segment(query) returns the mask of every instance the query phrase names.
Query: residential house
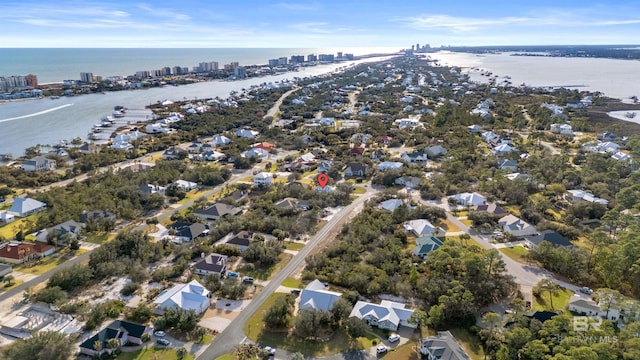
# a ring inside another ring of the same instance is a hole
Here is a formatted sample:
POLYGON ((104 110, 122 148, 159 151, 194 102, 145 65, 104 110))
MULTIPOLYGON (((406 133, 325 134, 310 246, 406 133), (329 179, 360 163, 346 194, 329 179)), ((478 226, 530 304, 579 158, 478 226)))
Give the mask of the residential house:
POLYGON ((196 209, 193 214, 206 220, 216 220, 223 217, 230 216, 234 216, 240 214, 242 211, 242 209, 234 206, 222 203, 215 203, 209 207, 202 209, 196 209))
POLYGON ((344 171, 344 176, 347 177, 364 177, 366 172, 366 168, 364 164, 351 162, 352 163, 347 163, 346 167, 344 171))
POLYGON ((471 193, 465 192, 467 193, 462 193, 450 196, 448 198, 453 200, 457 205, 464 206, 469 206, 471 207, 486 204, 487 198, 481 195, 476 192, 471 193))
POLYGON ((380 304, 376 304, 364 301, 359 301, 355 304, 351 313, 350 312, 350 317, 356 317, 366 321, 369 325, 388 330, 395 331, 401 326, 412 328, 416 328, 417 324, 408 321, 414 311, 405 308, 405 304, 384 300, 380 304))
POLYGON ((203 252, 201 257, 193 266, 193 272, 199 275, 203 278, 210 274, 218 274, 222 278, 226 275, 228 258, 227 256, 215 253, 210 254, 205 256, 203 252))
POLYGON ((318 310, 328 312, 331 310, 335 302, 341 297, 341 293, 329 291, 323 283, 316 279, 307 285, 300 295, 299 310, 318 310))
POLYGON ((267 150, 260 148, 252 148, 248 150, 241 153, 241 157, 247 158, 252 157, 265 158, 269 156, 269 152, 267 150))
POLYGON ((12 205, 7 212, 18 217, 25 217, 36 213, 45 210, 47 206, 45 203, 29 198, 22 198, 14 198, 12 205))
POLYGON ((261 143, 253 144, 252 147, 262 149, 267 151, 268 152, 272 151, 276 149, 276 145, 268 142, 259 142, 261 143))
POLYGON ((331 160, 323 160, 325 161, 321 161, 317 168, 318 173, 328 173, 328 172, 331 168, 333 165, 333 161, 331 160))
POLYGON ((429 159, 436 159, 441 157, 447 154, 447 150, 443 147, 439 145, 435 145, 437 146, 431 146, 424 149, 424 153, 426 154, 429 159))
POLYGON ((527 247, 532 249, 544 241, 546 241, 557 247, 557 246, 568 247, 573 246, 570 240, 565 237, 557 232, 552 230, 544 230, 538 234, 526 236, 524 238, 526 242, 527 247))
POLYGON ((77 222, 73 220, 70 220, 46 229, 39 231, 35 233, 36 241, 46 244, 55 239, 57 242, 57 244, 64 244, 68 240, 75 239, 79 239, 81 236, 81 232, 84 227, 84 225, 77 222))
POLYGON ((94 210, 90 211, 83 211, 80 216, 80 222, 85 224, 90 221, 104 220, 115 221, 116 219, 116 215, 108 211, 102 210, 94 210))
POLYGON ((201 154, 203 159, 207 160, 208 161, 218 161, 223 160, 227 157, 224 153, 213 150, 208 150, 210 151, 205 151, 201 154))
POLYGON ((481 138, 484 142, 488 143, 494 140, 494 139, 498 139, 501 137, 492 131, 486 131, 482 133, 481 134, 481 138))
POLYGON ((356 147, 358 146, 350 148, 349 153, 354 156, 362 156, 366 150, 364 147, 356 147))
POLYGON ((277 207, 284 208, 295 208, 297 202, 295 198, 287 197, 273 204, 277 207))
POLYGON ((517 170, 517 162, 516 160, 506 159, 499 159, 497 165, 498 163, 498 169, 504 171, 516 172, 517 170))
POLYGON ((563 135, 571 136, 573 135, 572 126, 568 124, 563 124, 555 123, 550 125, 550 131, 553 133, 563 135))
POLYGON ((604 205, 608 205, 608 200, 596 197, 592 194, 583 190, 574 189, 576 190, 568 190, 566 196, 567 200, 574 202, 581 201, 596 203, 604 205))
POLYGON ((383 172, 387 170, 399 170, 405 165, 401 162, 395 162, 385 161, 380 163, 377 167, 378 171, 382 171, 383 172))
POLYGON ((142 192, 145 195, 157 194, 164 195, 166 189, 167 188, 162 186, 151 184, 143 184, 138 187, 138 191, 142 192))
POLYGON ((261 172, 253 176, 253 185, 257 187, 263 186, 262 187, 270 186, 273 182, 273 174, 271 173, 265 172, 261 172))
POLYGON ((391 143, 392 139, 390 136, 382 135, 381 136, 377 136, 375 139, 376 142, 379 143, 386 145, 388 145, 391 143))
POLYGON ((527 174, 520 173, 518 172, 514 172, 516 173, 511 173, 504 176, 509 180, 512 181, 519 180, 528 181, 532 178, 527 174))
POLYGON ((186 157, 186 152, 183 150, 179 148, 174 146, 169 148, 164 151, 162 155, 162 159, 167 160, 177 159, 186 157))
POLYGON ((196 238, 207 234, 209 230, 207 228, 204 224, 200 223, 177 222, 169 226, 171 230, 173 241, 179 243, 189 242, 196 238))
POLYGON ((410 153, 405 153, 401 155, 401 159, 409 163, 426 163, 428 159, 428 157, 424 152, 420 151, 414 151, 410 153))
POLYGON ((428 337, 420 340, 420 353, 428 360, 470 360, 470 357, 464 350, 449 331, 441 331, 437 333, 437 335, 428 337))
POLYGON ((143 343, 142 338, 144 334, 150 334, 152 329, 142 325, 122 320, 117 320, 93 336, 87 339, 80 344, 80 353, 92 357, 96 356, 100 357, 104 354, 109 354, 116 349, 109 348, 108 343, 110 339, 117 339, 119 347, 129 344, 141 345, 143 343), (98 341, 102 344, 97 350, 95 345, 98 341))
POLYGON ((619 151, 615 153, 610 157, 613 158, 614 160, 623 161, 627 161, 631 159, 631 155, 630 154, 619 151))
POLYGON ((401 206, 407 206, 409 205, 405 205, 404 201, 400 199, 391 199, 381 202, 380 205, 379 205, 381 209, 386 210, 392 212, 396 209, 401 206))
POLYGON ((412 233, 416 236, 432 236, 445 235, 445 229, 435 227, 431 222, 425 219, 416 219, 405 222, 403 227, 406 232, 412 233))
POLYGON ((605 315, 600 306, 594 301, 590 299, 586 299, 577 295, 574 295, 569 302, 568 306, 568 310, 575 313, 583 316, 600 317, 605 315))
POLYGON ((498 144, 493 150, 492 148, 492 153, 497 156, 505 155, 506 154, 513 151, 517 151, 518 150, 514 147, 508 144, 498 144))
POLYGON ((387 155, 383 149, 377 149, 373 151, 372 151, 370 156, 372 160, 374 160, 379 161, 384 159, 387 155))
POLYGON ((169 289, 162 292, 154 301, 154 305, 156 305, 156 313, 162 315, 166 309, 181 309, 187 311, 193 310, 197 315, 204 313, 208 308, 210 304, 210 291, 208 290, 196 280, 194 280, 186 284, 179 284, 169 289))
POLYGON ((7 224, 13 222, 15 219, 15 215, 9 213, 5 211, 0 213, 0 224, 7 224))
POLYGON ((259 132, 254 130, 244 129, 240 129, 236 131, 236 136, 243 138, 246 138, 253 139, 259 136, 259 132))
POLYGON ((94 143, 84 143, 83 145, 78 148, 81 153, 86 154, 90 154, 97 153, 100 151, 100 147, 94 143))
POLYGON ((325 117, 317 120, 318 123, 325 126, 331 126, 329 127, 335 126, 335 119, 332 117, 325 117))
POLYGON ((53 246, 37 242, 36 243, 20 242, 13 242, 0 244, 0 261, 11 264, 18 264, 48 256, 54 253, 55 249, 53 246))
POLYGON ((217 146, 223 146, 231 143, 231 139, 223 135, 217 135, 215 136, 214 136, 211 142, 212 145, 217 146))
POLYGON ((188 153, 193 154, 197 154, 202 152, 202 150, 203 144, 200 142, 194 142, 188 146, 187 151, 188 153))
POLYGON ((420 186, 421 179, 417 177, 411 176, 404 176, 397 178, 394 180, 394 184, 407 187, 407 188, 416 189, 420 186))
POLYGON ((25 171, 33 171, 42 172, 55 170, 56 166, 56 160, 49 159, 43 156, 38 156, 25 161, 21 164, 21 168, 25 171))
POLYGON ((394 121, 394 124, 400 128, 400 129, 404 129, 408 128, 409 129, 413 129, 421 125, 421 124, 418 119, 404 118, 402 119, 398 119, 394 121))
POLYGON ((537 231, 534 226, 522 220, 515 216, 510 214, 502 218, 498 221, 499 226, 506 232, 512 235, 517 237, 521 237, 529 235, 533 235, 537 233, 537 231))
POLYGON ((225 244, 227 245, 236 247, 243 251, 247 249, 251 243, 254 233, 249 231, 243 230, 234 235, 226 240, 225 244))
POLYGON ((177 180, 172 184, 177 188, 183 190, 187 192, 188 192, 197 188, 198 184, 194 182, 191 182, 183 180, 177 180))
POLYGON ((414 255, 419 257, 423 259, 423 260, 427 258, 430 252, 436 250, 443 245, 442 241, 434 236, 421 236, 416 239, 416 245, 413 249, 414 255))
POLYGON ((479 125, 475 124, 467 127, 467 131, 472 134, 478 134, 482 132, 483 131, 483 127, 479 125))
POLYGON ((509 213, 501 207, 493 203, 488 203, 490 204, 485 204, 477 205, 475 208, 476 211, 482 211, 487 212, 494 215, 504 215, 509 213))

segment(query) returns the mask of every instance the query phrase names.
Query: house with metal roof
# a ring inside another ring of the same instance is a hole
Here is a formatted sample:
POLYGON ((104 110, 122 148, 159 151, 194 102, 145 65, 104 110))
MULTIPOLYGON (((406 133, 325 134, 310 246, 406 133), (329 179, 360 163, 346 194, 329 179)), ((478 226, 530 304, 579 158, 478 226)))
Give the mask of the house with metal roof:
POLYGON ((307 285, 300 295, 299 308, 301 310, 318 310, 327 312, 331 310, 335 302, 341 297, 341 293, 329 291, 325 285, 317 279, 307 285))
POLYGON ((206 311, 210 304, 210 291, 208 290, 196 280, 194 280, 186 284, 179 284, 160 293, 158 297, 154 300, 154 304, 156 307, 155 312, 158 314, 164 314, 166 309, 181 309, 187 311, 193 310, 196 314, 200 314, 206 311))

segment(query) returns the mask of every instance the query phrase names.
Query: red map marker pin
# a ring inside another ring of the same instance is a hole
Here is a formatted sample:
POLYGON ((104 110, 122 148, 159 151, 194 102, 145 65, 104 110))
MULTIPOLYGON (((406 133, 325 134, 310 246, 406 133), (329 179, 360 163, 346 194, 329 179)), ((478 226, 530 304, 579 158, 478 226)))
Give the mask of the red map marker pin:
POLYGON ((327 174, 322 173, 317 176, 317 181, 321 188, 324 189, 328 183, 329 182, 329 178, 327 174))

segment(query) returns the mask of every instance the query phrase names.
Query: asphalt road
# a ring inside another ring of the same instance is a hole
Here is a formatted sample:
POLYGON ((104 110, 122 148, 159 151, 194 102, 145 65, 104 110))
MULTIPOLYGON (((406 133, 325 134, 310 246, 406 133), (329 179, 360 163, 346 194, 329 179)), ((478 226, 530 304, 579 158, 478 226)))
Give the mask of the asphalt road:
POLYGON ((368 188, 366 193, 361 195, 349 205, 334 215, 328 223, 324 225, 290 261, 290 262, 279 271, 250 303, 227 327, 224 331, 217 335, 205 351, 196 358, 199 360, 212 360, 222 355, 232 352, 235 346, 246 340, 244 329, 244 325, 253 314, 280 285, 288 277, 292 276, 297 269, 302 265, 308 255, 321 243, 331 239, 328 235, 346 222, 349 214, 376 193, 373 189, 368 188))

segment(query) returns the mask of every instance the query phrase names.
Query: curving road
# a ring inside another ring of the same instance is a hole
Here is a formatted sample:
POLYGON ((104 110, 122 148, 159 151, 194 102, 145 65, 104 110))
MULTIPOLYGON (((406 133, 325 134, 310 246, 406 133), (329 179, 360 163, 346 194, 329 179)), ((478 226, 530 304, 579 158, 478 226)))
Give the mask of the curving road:
POLYGON ((197 357, 198 360, 212 360, 222 355, 232 352, 235 346, 246 340, 244 329, 244 325, 253 314, 280 285, 286 278, 291 276, 302 265, 306 258, 319 244, 332 239, 331 233, 337 229, 347 221, 350 213, 357 211, 370 198, 378 192, 368 188, 366 193, 361 195, 349 205, 344 208, 333 216, 329 222, 323 226, 291 260, 288 264, 283 267, 269 282, 241 313, 232 321, 226 329, 215 337, 206 350, 197 357))

